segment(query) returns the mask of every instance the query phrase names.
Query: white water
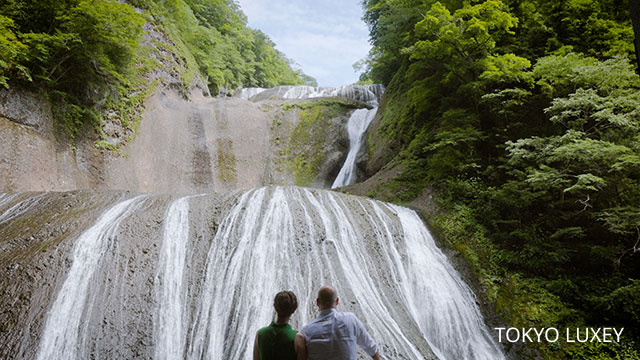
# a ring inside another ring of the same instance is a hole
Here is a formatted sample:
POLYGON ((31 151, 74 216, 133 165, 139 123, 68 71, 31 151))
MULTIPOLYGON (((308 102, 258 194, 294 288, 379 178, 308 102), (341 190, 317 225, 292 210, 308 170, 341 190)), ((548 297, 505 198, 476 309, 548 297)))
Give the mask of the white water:
POLYGON ((382 85, 376 84, 374 85, 349 85, 337 87, 288 86, 280 86, 272 89, 256 88, 242 88, 235 96, 247 100, 251 99, 255 96, 261 94, 260 99, 276 98, 281 99, 300 99, 326 97, 343 97, 363 102, 376 108, 384 90, 382 85))
MULTIPOLYGON (((18 217, 22 215, 28 211, 36 207, 39 203, 48 193, 40 193, 35 195, 18 202, 2 213, 0 215, 0 224, 7 222, 18 217)), ((0 206, 3 206, 13 200, 18 194, 8 195, 4 195, 0 199, 0 206)))
MULTIPOLYGON (((353 311, 363 322, 376 341, 382 356, 387 359, 430 359, 432 351, 440 359, 499 360, 505 357, 490 335, 478 309, 473 294, 437 246, 419 216, 411 210, 363 198, 344 195, 330 191, 288 187, 268 187, 243 192, 219 222, 214 239, 203 239, 197 229, 209 225, 196 223, 196 234, 189 231, 189 198, 181 198, 173 202, 166 211, 158 260, 153 273, 147 275, 154 280, 153 313, 141 311, 134 316, 150 317, 153 328, 120 335, 147 338, 152 342, 134 351, 142 358, 167 359, 202 359, 251 360, 254 333, 273 319, 272 299, 277 292, 285 289, 295 291, 300 307, 292 319, 292 326, 298 330, 316 316, 315 295, 320 285, 331 284, 338 289, 340 300, 339 311, 353 311), (189 255, 204 245, 209 247, 205 262, 189 255)), ((100 353, 89 353, 93 340, 88 323, 100 284, 90 283, 94 273, 110 265, 102 260, 117 240, 119 224, 137 210, 145 198, 139 197, 118 204, 104 212, 93 226, 79 237, 74 247, 71 268, 50 310, 40 342, 38 359, 79 359, 105 356, 100 353)))
POLYGON ((427 342, 440 359, 504 359, 503 355, 488 334, 472 293, 436 246, 421 220, 413 211, 368 200, 343 197, 331 192, 281 187, 256 189, 245 193, 221 224, 209 250, 203 292, 198 302, 187 359, 250 359, 253 336, 258 328, 267 325, 273 318, 272 297, 277 291, 288 289, 295 292, 301 305, 292 321, 294 328, 300 328, 316 315, 315 292, 322 284, 333 284, 339 291, 343 310, 355 311, 377 341, 383 355, 389 359, 424 359, 427 342))
POLYGON ((154 359, 184 359, 186 332, 185 316, 186 312, 186 291, 183 281, 185 273, 186 252, 189 238, 189 207, 188 196, 177 200, 171 204, 167 213, 164 226, 164 234, 158 267, 158 271, 155 278, 156 289, 156 304, 154 318, 154 359))
POLYGON ((497 353, 497 345, 491 341, 472 293, 442 252, 436 245, 431 235, 423 222, 414 211, 393 205, 402 225, 407 252, 407 259, 404 264, 406 281, 402 282, 405 294, 413 300, 411 311, 425 337, 438 357, 450 359, 501 358, 501 356, 491 355, 497 353))
POLYGON ((373 85, 350 85, 332 88, 333 87, 289 86, 280 86, 272 89, 256 88, 243 88, 234 96, 248 100, 263 100, 272 98, 285 99, 300 99, 326 97, 343 97, 363 102, 374 108, 371 109, 359 109, 353 112, 347 124, 347 128, 349 139, 349 149, 345 161, 331 187, 335 188, 349 185, 357 181, 356 165, 357 155, 362 145, 363 136, 376 114, 380 100, 384 91, 384 85, 375 84, 373 85))
POLYGON ((357 168, 356 163, 358 154, 362 145, 362 141, 365 133, 375 116, 377 111, 377 107, 370 109, 359 109, 353 112, 348 120, 347 127, 349 138, 349 150, 345 161, 331 187, 331 189, 352 184, 357 181, 357 168))
POLYGON ((233 96, 238 97, 247 100, 251 99, 252 97, 261 93, 268 89, 264 88, 260 88, 257 87, 253 88, 243 88, 237 93, 233 96))
POLYGON ((135 211, 145 198, 143 195, 135 198, 120 202, 102 214, 93 226, 80 235, 74 246, 72 264, 64 282, 48 314, 44 330, 41 336, 37 359, 42 360, 60 359, 71 360, 78 358, 90 358, 83 353, 82 345, 87 334, 80 329, 84 319, 90 318, 92 304, 89 300, 89 289, 93 274, 98 270, 102 257, 114 244, 116 240, 120 223, 135 211))
POLYGON ((18 194, 10 194, 0 193, 0 207, 4 206, 7 203, 13 199, 18 194))

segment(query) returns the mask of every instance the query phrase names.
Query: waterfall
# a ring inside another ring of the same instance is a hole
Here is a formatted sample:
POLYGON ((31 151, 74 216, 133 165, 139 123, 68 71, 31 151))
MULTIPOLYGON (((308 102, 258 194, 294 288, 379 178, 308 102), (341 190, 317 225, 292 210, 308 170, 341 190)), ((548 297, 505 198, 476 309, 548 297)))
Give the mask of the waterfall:
POLYGON ((354 312, 362 321, 378 345, 383 359, 440 359, 499 360, 505 358, 500 348, 488 332, 472 292, 439 249, 419 216, 412 210, 368 199, 329 191, 291 187, 264 187, 229 196, 223 203, 210 196, 186 197, 173 200, 167 208, 162 201, 149 202, 149 207, 141 208, 146 197, 138 197, 118 203, 102 213, 93 225, 78 237, 72 249, 71 266, 46 315, 46 322, 39 339, 38 359, 118 358, 125 358, 251 360, 255 332, 274 319, 273 296, 280 290, 292 290, 298 297, 299 308, 290 321, 293 328, 300 329, 318 314, 315 298, 320 285, 331 284, 338 290, 340 302, 337 310, 354 312), (129 242, 159 245, 157 252, 128 253, 128 257, 137 263, 136 272, 143 283, 131 283, 127 278, 133 263, 117 261, 111 254, 116 249, 141 249, 129 246, 129 242), (91 314, 106 308, 103 303, 117 288, 135 286, 130 293, 142 295, 129 298, 126 308, 118 305, 98 317, 91 314), (108 325, 134 315, 137 321, 134 328, 108 325), (158 239, 141 239, 137 235, 146 233, 158 239), (128 226, 119 228, 125 218, 128 226), (110 273, 108 277, 97 276, 104 272, 110 273), (119 351, 104 347, 108 344, 119 351))
MULTIPOLYGON (((4 213, 0 214, 0 224, 4 223, 16 218, 32 209, 33 208, 39 205, 40 200, 44 198, 47 193, 40 193, 33 196, 27 198, 15 204, 5 211, 4 213)), ((0 207, 8 203, 14 199, 18 195, 16 194, 12 195, 7 195, 0 197, 0 207)))
POLYGON ((369 200, 342 196, 332 192, 277 187, 253 190, 243 194, 221 224, 212 242, 208 255, 203 290, 199 300, 189 341, 188 358, 250 359, 254 334, 257 329, 268 324, 273 318, 272 297, 279 290, 288 289, 295 292, 301 305, 292 320, 294 328, 300 328, 316 315, 317 310, 314 305, 315 292, 322 284, 332 284, 338 289, 342 303, 339 309, 357 312, 376 340, 383 355, 390 359, 422 359, 428 356, 429 346, 440 359, 503 359, 503 355, 486 330, 472 293, 435 244, 424 224, 413 211, 369 200))
POLYGON ((269 89, 259 88, 244 88, 237 92, 235 96, 244 99, 258 101, 274 98, 281 99, 301 99, 325 97, 343 97, 363 102, 372 107, 377 107, 380 99, 384 90, 384 86, 379 84, 372 85, 349 85, 337 87, 288 86, 281 86, 269 89))
POLYGON ((405 288, 403 292, 413 300, 411 311, 425 337, 438 357, 442 359, 451 359, 500 358, 497 346, 492 342, 476 303, 473 294, 436 244, 423 222, 414 211, 396 206, 392 206, 401 222, 404 235, 407 258, 405 265, 406 281, 402 283, 405 288))
POLYGON ((331 187, 332 189, 352 184, 357 181, 357 166, 356 168, 357 156, 361 147, 363 138, 366 131, 375 116, 377 111, 377 107, 370 109, 359 109, 353 112, 348 120, 347 127, 349 139, 349 150, 344 163, 331 187))
POLYGON ((254 96, 259 94, 263 92, 268 89, 264 88, 255 87, 253 88, 243 88, 238 90, 234 95, 234 97, 237 97, 245 100, 249 100, 250 99, 254 96))
POLYGON ((185 288, 183 281, 185 271, 186 253, 189 237, 189 220, 188 216, 189 208, 188 196, 179 199, 172 203, 167 213, 164 226, 164 235, 155 283, 157 291, 154 321, 155 359, 183 359, 184 355, 186 327, 185 320, 186 305, 185 298, 185 288))
POLYGON ((82 332, 81 326, 84 319, 89 317, 92 305, 89 300, 89 290, 92 276, 99 268, 102 256, 113 246, 116 240, 120 223, 135 211, 145 198, 144 196, 139 196, 132 199, 120 202, 102 214, 93 226, 80 235, 76 241, 73 250, 72 265, 62 286, 49 312, 41 339, 37 358, 40 360, 90 358, 83 353, 81 346, 87 334, 82 332))
POLYGON ((17 194, 10 194, 0 193, 0 207, 4 206, 6 204, 14 198, 17 194))
POLYGON ((355 110, 351 115, 347 124, 347 129, 349 140, 349 149, 345 161, 331 187, 335 188, 349 185, 357 181, 356 163, 358 154, 362 145, 363 138, 366 131, 376 114, 380 100, 385 90, 383 85, 375 84, 371 85, 351 85, 336 87, 286 86, 281 86, 269 89, 259 88, 246 88, 238 90, 235 96, 246 100, 259 101, 276 98, 281 99, 301 99, 325 97, 342 97, 362 102, 373 108, 355 110))

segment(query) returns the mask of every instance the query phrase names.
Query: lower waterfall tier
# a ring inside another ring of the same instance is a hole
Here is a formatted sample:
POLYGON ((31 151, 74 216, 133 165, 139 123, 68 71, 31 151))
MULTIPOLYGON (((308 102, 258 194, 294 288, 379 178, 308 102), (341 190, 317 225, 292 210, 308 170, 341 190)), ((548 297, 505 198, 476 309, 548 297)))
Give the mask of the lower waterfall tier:
POLYGON ((38 193, 0 194, 0 238, 5 239, 0 246, 0 266, 8 272, 1 280, 0 322, 7 325, 0 333, 0 358, 79 359, 89 358, 222 359, 250 359, 255 331, 273 320, 272 298, 276 292, 287 289, 296 292, 300 306, 292 318, 292 327, 299 329, 316 315, 315 294, 320 285, 331 284, 337 288, 340 300, 339 311, 352 311, 364 322, 385 359, 504 359, 499 345, 490 336, 471 291, 437 246, 419 216, 411 210, 363 198, 328 191, 291 187, 266 187, 226 196, 204 195, 179 198, 107 192, 38 193))

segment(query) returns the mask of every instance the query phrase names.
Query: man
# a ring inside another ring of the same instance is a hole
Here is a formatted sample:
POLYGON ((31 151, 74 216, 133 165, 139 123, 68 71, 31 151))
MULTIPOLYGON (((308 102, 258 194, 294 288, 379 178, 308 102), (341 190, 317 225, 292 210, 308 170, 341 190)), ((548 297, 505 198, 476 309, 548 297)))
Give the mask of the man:
POLYGON ((304 339, 298 336, 297 331, 293 330, 289 323, 290 317, 296 310, 298 306, 297 299, 294 293, 290 291, 281 291, 274 297, 274 307, 277 314, 277 320, 268 326, 258 330, 254 343, 253 356, 253 360, 302 360, 306 359, 304 343, 298 343, 304 339))
POLYGON ((324 286, 319 290, 316 302, 321 313, 306 326, 302 330, 296 337, 296 343, 306 345, 307 360, 357 360, 357 354, 356 344, 360 346, 365 352, 375 360, 380 359, 376 344, 364 327, 361 321, 352 313, 347 312, 343 313, 336 310, 339 301, 336 290, 330 286, 324 286))

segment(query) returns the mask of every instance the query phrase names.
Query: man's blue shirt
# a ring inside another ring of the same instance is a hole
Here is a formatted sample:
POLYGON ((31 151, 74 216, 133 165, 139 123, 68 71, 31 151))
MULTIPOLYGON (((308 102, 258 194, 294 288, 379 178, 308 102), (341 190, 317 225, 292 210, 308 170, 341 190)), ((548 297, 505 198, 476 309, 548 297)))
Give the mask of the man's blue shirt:
POLYGON ((332 308, 321 311, 319 315, 303 328, 301 332, 305 337, 308 359, 311 360, 357 360, 357 352, 356 345, 359 345, 368 355, 372 356, 376 354, 377 350, 377 346, 367 331, 362 323, 353 313, 347 312, 339 312, 332 308))

